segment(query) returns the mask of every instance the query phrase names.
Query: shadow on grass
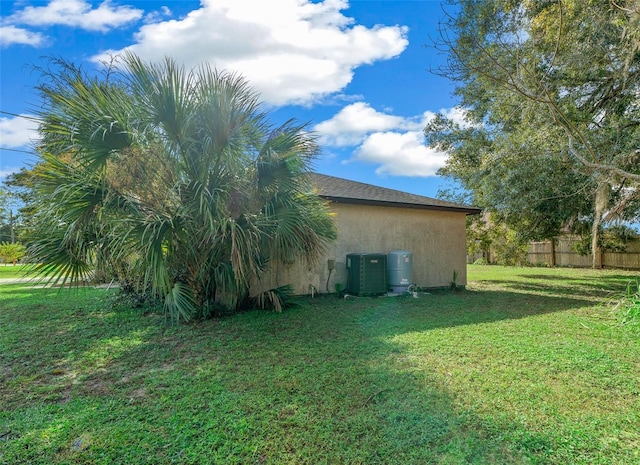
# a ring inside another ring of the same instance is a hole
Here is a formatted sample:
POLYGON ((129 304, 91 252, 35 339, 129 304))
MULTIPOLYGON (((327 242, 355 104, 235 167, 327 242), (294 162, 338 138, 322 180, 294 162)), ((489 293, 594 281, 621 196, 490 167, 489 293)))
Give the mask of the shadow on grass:
POLYGON ((564 286, 574 286, 579 290, 588 290, 593 292, 594 296, 602 296, 603 293, 622 293, 630 282, 634 282, 640 276, 640 272, 634 276, 629 274, 614 275, 616 274, 600 274, 588 276, 582 274, 578 277, 564 276, 555 278, 551 276, 535 274, 522 274, 522 278, 529 280, 538 280, 544 282, 556 282, 560 281, 564 286))
POLYGON ((587 277, 583 275, 579 277, 540 275, 519 275, 519 279, 506 279, 476 280, 477 284, 497 286, 519 292, 532 293, 542 293, 550 295, 568 296, 577 298, 584 297, 596 299, 610 297, 625 291, 627 284, 633 279, 628 275, 608 275, 587 277))
MULTIPOLYGON (((379 304, 387 309, 378 313, 376 317, 371 319, 368 324, 372 327, 376 327, 380 335, 393 335, 408 331, 427 331, 431 329, 447 328, 466 325, 484 324, 530 317, 581 308, 593 304, 592 300, 586 297, 578 297, 574 295, 562 295, 556 289, 549 293, 541 292, 535 285, 527 289, 521 287, 516 291, 512 292, 504 290, 486 290, 480 291, 468 290, 455 293, 445 292, 435 293, 415 299, 410 298, 394 301, 389 298, 379 304)), ((375 300, 371 299, 371 304, 376 305, 375 300)))
POLYGON ((448 393, 430 373, 416 373, 396 365, 406 349, 388 340, 398 334, 524 318, 588 306, 592 301, 576 296, 555 296, 503 291, 438 292, 418 299, 379 298, 302 300, 303 307, 279 314, 258 311, 181 327, 167 327, 159 317, 144 317, 132 311, 108 309, 103 293, 89 293, 77 301, 52 307, 51 296, 61 300, 65 294, 55 293, 19 309, 14 301, 8 308, 28 315, 0 317, 11 324, 11 333, 3 342, 2 364, 28 360, 2 381, 8 385, 3 424, 14 436, 0 447, 0 459, 21 458, 24 463, 84 463, 98 456, 104 461, 136 463, 240 463, 499 464, 544 463, 553 442, 543 433, 527 432, 514 422, 487 423, 470 412, 456 410, 448 393), (19 389, 37 382, 27 396, 19 389))

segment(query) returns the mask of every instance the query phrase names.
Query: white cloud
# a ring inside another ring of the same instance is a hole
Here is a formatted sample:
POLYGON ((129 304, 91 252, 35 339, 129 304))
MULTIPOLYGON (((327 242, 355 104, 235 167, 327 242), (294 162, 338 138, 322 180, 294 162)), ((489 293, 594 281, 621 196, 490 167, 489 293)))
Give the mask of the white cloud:
POLYGON ((144 11, 130 6, 117 6, 112 4, 110 0, 106 0, 94 9, 91 4, 85 0, 51 0, 46 6, 28 6, 9 17, 7 21, 14 24, 24 24, 34 26, 42 26, 63 25, 93 31, 105 32, 111 29, 119 27, 142 18, 144 11))
POLYGON ((164 18, 172 16, 172 11, 166 6, 162 6, 159 10, 151 12, 145 15, 144 20, 147 23, 155 23, 162 20, 164 18))
POLYGON ((36 47, 40 46, 44 42, 45 38, 42 34, 25 29, 9 25, 7 26, 0 26, 0 47, 7 47, 15 44, 28 45, 36 47))
POLYGON ((340 147, 343 146, 351 146, 361 143, 369 133, 377 131, 382 131, 404 127, 406 122, 404 118, 379 112, 374 109, 368 104, 364 102, 357 102, 343 108, 340 112, 330 119, 315 125, 314 130, 320 134, 320 142, 327 145, 340 147))
MULTIPOLYGON (((135 36, 136 43, 127 48, 148 61, 158 61, 167 56, 175 57, 189 67, 206 61, 220 70, 239 72, 260 92, 263 100, 274 105, 281 105, 290 103, 307 104, 339 91, 349 84, 357 67, 398 56, 408 45, 407 28, 403 26, 377 26, 370 28, 354 24, 353 19, 345 16, 340 12, 349 5, 343 0, 327 0, 315 4, 307 0, 202 0, 202 6, 181 19, 143 25, 135 36)), ((101 60, 120 51, 110 50, 94 58, 101 60)))
MULTIPOLYGON (((366 102, 357 102, 345 107, 333 117, 316 125, 313 129, 319 134, 320 144, 330 147, 354 147, 354 155, 350 161, 357 161, 380 165, 376 173, 399 176, 417 176, 421 177, 434 176, 439 168, 443 167, 447 158, 446 154, 427 147, 424 141, 423 129, 430 120, 435 117, 435 112, 425 111, 423 114, 411 117, 403 117, 375 110, 366 102)), ((440 110, 445 116, 461 124, 465 125, 465 110, 459 107, 440 110)))
POLYGON ((444 166, 447 158, 446 154, 429 148, 424 143, 423 133, 415 130, 402 133, 394 132, 378 132, 370 135, 365 140, 356 150, 353 160, 381 165, 376 169, 376 173, 382 175, 422 177, 435 176, 438 169, 444 166))
POLYGON ((0 117, 0 146, 4 148, 14 148, 23 147, 29 145, 38 138, 37 132, 38 124, 34 121, 30 115, 20 115, 20 117, 8 118, 4 117, 0 117))

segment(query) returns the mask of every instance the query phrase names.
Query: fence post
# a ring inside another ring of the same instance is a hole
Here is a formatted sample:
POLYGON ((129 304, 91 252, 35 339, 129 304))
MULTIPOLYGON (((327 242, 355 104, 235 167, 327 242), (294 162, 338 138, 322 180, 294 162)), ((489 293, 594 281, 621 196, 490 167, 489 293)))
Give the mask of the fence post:
POLYGON ((550 265, 551 267, 555 267, 556 263, 555 256, 555 239, 556 238, 552 237, 550 242, 551 248, 551 254, 550 265))

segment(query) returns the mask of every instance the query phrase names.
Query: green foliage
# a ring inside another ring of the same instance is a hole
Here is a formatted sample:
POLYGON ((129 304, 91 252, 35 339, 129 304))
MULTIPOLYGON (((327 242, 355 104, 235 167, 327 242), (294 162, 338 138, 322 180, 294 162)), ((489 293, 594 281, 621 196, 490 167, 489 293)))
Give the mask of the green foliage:
POLYGON ((293 289, 289 284, 262 292, 250 299, 250 306, 253 308, 273 310, 277 312, 281 312, 287 308, 291 308, 297 305, 293 289))
MULTIPOLYGON (((623 253, 626 251, 628 241, 637 239, 640 237, 634 229, 624 225, 617 225, 600 229, 597 240, 598 248, 603 251, 608 252, 616 252, 623 253)), ((592 236, 589 231, 583 230, 579 241, 575 242, 573 246, 575 251, 579 254, 585 256, 592 253, 591 247, 592 243, 592 236)))
MULTIPOLYGON (((270 261, 314 260, 327 242, 335 238, 335 230, 325 202, 313 194, 308 174, 319 147, 304 125, 291 121, 274 128, 262 110, 257 94, 237 75, 215 71, 205 66, 187 72, 170 59, 158 64, 143 63, 137 56, 128 53, 101 77, 91 76, 67 62, 54 61, 55 72, 46 72, 40 90, 42 97, 40 162, 33 171, 33 187, 37 199, 33 209, 33 238, 29 253, 42 272, 56 272, 56 281, 78 283, 90 275, 119 280, 125 289, 142 299, 161 299, 167 314, 176 321, 217 314, 220 307, 234 312, 247 300, 251 284, 258 280, 270 261)), ((280 293, 270 295, 276 308, 280 293)))
POLYGON ((494 214, 479 218, 468 219, 467 234, 467 253, 472 256, 482 253, 485 263, 489 262, 507 266, 518 266, 525 265, 527 261, 528 243, 528 235, 509 227, 505 221, 500 221, 499 217, 494 214))
POLYGON ((629 282, 625 293, 619 300, 615 306, 616 309, 619 313, 622 325, 627 325, 640 330, 640 281, 637 277, 635 280, 629 282))
POLYGON ((21 199, 16 190, 9 185, 10 178, 3 181, 0 191, 0 241, 15 242, 22 239, 23 221, 23 217, 21 209, 22 204, 21 199))
MULTIPOLYGON (((493 213, 493 221, 500 221, 510 228, 518 230, 524 239, 537 240, 551 237, 578 216, 588 215, 592 208, 593 201, 589 190, 575 186, 590 185, 588 177, 582 174, 568 161, 566 152, 557 142, 558 135, 545 134, 539 121, 528 121, 531 129, 516 133, 504 133, 500 127, 485 125, 480 121, 470 121, 463 123, 448 121, 441 116, 429 123, 425 129, 428 144, 450 154, 447 163, 440 171, 441 175, 454 178, 463 186, 467 193, 466 203, 477 205, 486 212, 493 213)), ((457 195, 453 194, 448 196, 452 201, 457 195)), ((469 118, 473 118, 473 113, 466 113, 469 118)))
POLYGON ((446 53, 449 59, 438 72, 454 80, 465 119, 454 119, 441 115, 431 121, 425 130, 428 145, 448 153, 448 161, 441 174, 456 178, 472 196, 472 202, 487 211, 497 213, 497 219, 530 240, 547 239, 578 219, 587 219, 597 227, 602 216, 605 221, 637 219, 640 206, 640 166, 637 149, 640 145, 640 107, 637 103, 640 81, 640 12, 635 1, 595 2, 590 0, 539 2, 521 0, 451 1, 455 12, 444 21, 441 37, 434 45, 446 53))
POLYGON ((11 263, 15 265, 26 256, 26 247, 20 243, 16 243, 2 242, 0 245, 0 259, 5 263, 11 263))
POLYGON ((526 264, 527 253, 528 249, 528 243, 515 231, 502 225, 497 225, 494 230, 494 239, 492 242, 492 251, 494 255, 494 260, 496 264, 508 266, 521 266, 526 264))

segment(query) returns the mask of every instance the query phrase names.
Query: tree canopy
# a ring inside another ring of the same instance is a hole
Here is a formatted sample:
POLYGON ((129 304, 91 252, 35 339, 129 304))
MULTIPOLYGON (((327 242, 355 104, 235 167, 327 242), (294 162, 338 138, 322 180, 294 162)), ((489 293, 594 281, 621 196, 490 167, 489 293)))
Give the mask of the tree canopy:
POLYGON ((19 243, 3 242, 0 243, 0 259, 5 263, 10 263, 14 265, 24 257, 26 253, 26 249, 25 246, 19 243))
POLYGON ((437 71, 454 80, 461 106, 467 110, 467 121, 452 121, 441 115, 425 128, 428 144, 448 152, 450 159, 440 173, 458 179, 480 207, 497 212, 527 238, 545 238, 572 224, 588 221, 597 232, 601 219, 637 219, 640 195, 640 3, 635 0, 624 1, 562 0, 547 1, 517 0, 464 0, 456 3, 457 14, 449 16, 435 45, 447 54, 448 64, 437 71))
POLYGON ((14 243, 19 239, 19 235, 22 224, 22 213, 21 208, 23 204, 19 189, 15 188, 10 183, 19 173, 14 173, 5 180, 0 188, 0 241, 4 241, 14 243))
MULTIPOLYGON (((36 204, 33 209, 33 235, 28 253, 44 272, 53 272, 60 281, 76 283, 99 270, 110 272, 125 286, 143 295, 161 298, 168 313, 177 319, 205 316, 221 309, 237 309, 246 302, 251 285, 257 282, 271 261, 315 260, 325 244, 336 236, 326 204, 313 193, 308 174, 319 147, 304 125, 291 120, 275 128, 262 110, 257 94, 242 77, 203 66, 187 71, 168 58, 160 64, 146 63, 131 53, 106 66, 102 75, 90 75, 71 64, 55 60, 53 69, 45 72, 39 89, 44 103, 37 115, 42 119, 40 161, 32 173, 36 204)), ((277 295, 271 292, 274 306, 278 307, 277 295)))

